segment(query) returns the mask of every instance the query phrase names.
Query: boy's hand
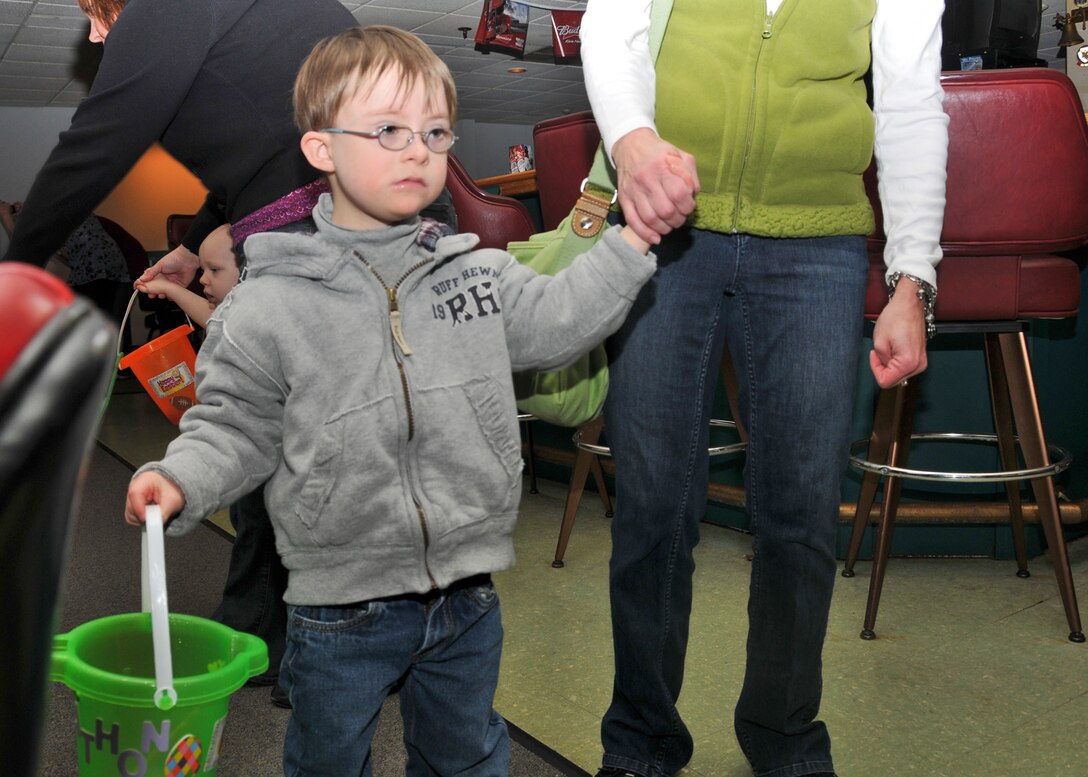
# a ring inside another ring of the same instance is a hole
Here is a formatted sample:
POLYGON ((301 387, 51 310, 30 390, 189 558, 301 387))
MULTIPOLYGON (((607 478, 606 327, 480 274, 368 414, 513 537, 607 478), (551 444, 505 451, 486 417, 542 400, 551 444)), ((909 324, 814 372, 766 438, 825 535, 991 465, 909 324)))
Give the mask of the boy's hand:
POLYGON ((144 523, 146 515, 146 506, 150 503, 158 504, 162 511, 164 521, 180 511, 184 506, 184 497, 180 489, 173 483, 157 472, 144 472, 131 481, 126 499, 125 522, 138 527, 144 523))
POLYGON ((650 249, 651 245, 640 237, 631 226, 625 225, 621 230, 620 236, 627 242, 637 251, 645 255, 650 249))

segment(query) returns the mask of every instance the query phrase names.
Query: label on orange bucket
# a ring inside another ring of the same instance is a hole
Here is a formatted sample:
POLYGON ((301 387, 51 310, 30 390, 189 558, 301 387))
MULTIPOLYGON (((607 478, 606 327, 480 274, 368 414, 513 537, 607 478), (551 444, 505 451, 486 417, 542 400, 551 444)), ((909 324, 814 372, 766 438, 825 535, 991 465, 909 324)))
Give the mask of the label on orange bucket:
POLYGON ((166 398, 192 384, 194 379, 187 363, 182 362, 149 379, 148 382, 152 389, 159 398, 166 398))

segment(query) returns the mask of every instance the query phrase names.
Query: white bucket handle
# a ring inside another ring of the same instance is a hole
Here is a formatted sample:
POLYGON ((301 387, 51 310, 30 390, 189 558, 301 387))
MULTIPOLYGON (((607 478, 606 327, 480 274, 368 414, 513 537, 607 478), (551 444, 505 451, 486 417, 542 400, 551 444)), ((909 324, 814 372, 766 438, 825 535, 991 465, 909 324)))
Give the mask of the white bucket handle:
POLYGON ((169 710, 177 704, 177 695, 173 685, 173 677, 167 599, 165 560, 162 511, 158 505, 148 504, 146 508, 142 548, 142 589, 143 611, 151 613, 156 686, 154 702, 159 710, 169 710))
MULTIPOLYGON (((123 336, 128 319, 134 304, 140 292, 138 290, 134 290, 129 300, 119 328, 116 343, 115 352, 119 355, 115 358, 120 359, 123 336)), ((182 311, 190 327, 194 327, 187 313, 182 311)))

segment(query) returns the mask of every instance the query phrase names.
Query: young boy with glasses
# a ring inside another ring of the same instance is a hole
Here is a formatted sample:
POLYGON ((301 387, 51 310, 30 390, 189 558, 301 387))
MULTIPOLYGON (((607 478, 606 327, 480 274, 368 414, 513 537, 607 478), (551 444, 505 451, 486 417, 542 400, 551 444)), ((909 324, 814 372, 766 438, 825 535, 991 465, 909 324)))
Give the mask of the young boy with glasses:
POLYGON ((492 708, 502 640, 499 606, 489 574, 513 565, 512 534, 521 492, 521 450, 511 373, 519 370, 559 368, 617 329, 638 290, 656 268, 647 246, 631 230, 613 227, 593 249, 555 277, 538 276, 501 249, 474 250, 479 239, 417 216, 444 186, 456 104, 455 86, 445 65, 416 36, 388 27, 356 28, 318 44, 299 72, 295 90, 296 118, 306 159, 329 177, 330 189, 313 211, 316 235, 259 233, 245 241, 248 277, 214 312, 197 365, 200 404, 189 410, 163 461, 142 466, 130 486, 125 520, 139 525, 148 503, 159 503, 173 534, 189 531, 201 518, 267 480, 266 497, 289 582, 285 598, 289 607, 288 646, 279 676, 294 708, 284 747, 286 776, 367 774, 370 743, 383 700, 399 690, 410 774, 506 775, 508 758, 507 726, 492 708))

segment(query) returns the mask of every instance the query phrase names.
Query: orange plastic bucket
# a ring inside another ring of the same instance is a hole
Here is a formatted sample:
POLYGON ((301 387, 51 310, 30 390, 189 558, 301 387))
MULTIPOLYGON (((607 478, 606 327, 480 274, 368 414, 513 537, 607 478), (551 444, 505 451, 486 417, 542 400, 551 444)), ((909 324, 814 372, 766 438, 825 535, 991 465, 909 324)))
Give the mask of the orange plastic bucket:
POLYGON ((130 369, 160 409, 172 423, 178 424, 183 413, 196 403, 195 368, 196 354, 187 336, 194 331, 192 325, 186 324, 168 332, 121 358, 118 366, 122 369, 130 369))

